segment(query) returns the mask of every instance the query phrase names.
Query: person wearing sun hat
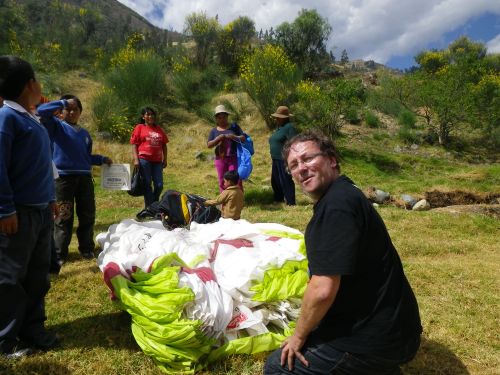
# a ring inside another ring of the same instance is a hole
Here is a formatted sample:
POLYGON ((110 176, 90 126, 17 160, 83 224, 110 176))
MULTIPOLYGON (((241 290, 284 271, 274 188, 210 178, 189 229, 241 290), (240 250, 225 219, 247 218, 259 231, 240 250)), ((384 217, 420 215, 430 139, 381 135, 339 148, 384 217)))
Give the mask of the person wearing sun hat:
POLYGON ((287 205, 296 205, 295 194, 295 185, 291 176, 286 170, 282 154, 283 146, 287 140, 293 137, 298 133, 290 119, 293 115, 287 106, 279 106, 275 112, 271 115, 275 120, 277 127, 269 139, 270 152, 272 163, 271 183, 274 195, 274 202, 282 202, 285 200, 287 205))
MULTIPOLYGON (((245 138, 243 131, 238 124, 234 123, 230 124, 228 120, 230 112, 226 109, 224 105, 217 105, 214 111, 214 114, 216 122, 216 127, 212 128, 209 134, 207 144, 207 148, 215 148, 215 157, 214 164, 218 175, 219 189, 221 193, 224 191, 224 175, 226 172, 238 169, 237 156, 237 141, 243 142, 245 138)), ((238 186, 242 187, 242 183, 239 179, 238 186)))

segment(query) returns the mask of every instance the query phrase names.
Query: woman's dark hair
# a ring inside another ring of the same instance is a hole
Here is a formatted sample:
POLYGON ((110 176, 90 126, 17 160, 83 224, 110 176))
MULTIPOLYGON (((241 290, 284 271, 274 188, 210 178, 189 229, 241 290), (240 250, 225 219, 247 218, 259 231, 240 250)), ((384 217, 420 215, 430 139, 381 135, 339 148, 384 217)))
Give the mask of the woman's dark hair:
POLYGON ((76 101, 77 105, 80 110, 81 113, 83 109, 82 106, 82 104, 79 98, 74 95, 68 94, 61 96, 60 100, 67 100, 71 99, 76 101))
POLYGON ((143 117, 146 113, 150 113, 154 115, 156 119, 156 111, 151 107, 147 107, 149 106, 142 108, 141 113, 141 118, 140 118, 138 123, 143 124, 145 124, 145 121, 143 117))
POLYGON ((26 85, 31 79, 35 80, 35 74, 31 65, 26 61, 11 55, 0 56, 0 96, 5 100, 17 100, 22 93, 26 85))
POLYGON ((317 130, 310 130, 299 134, 293 137, 287 141, 283 147, 282 151, 282 155, 284 160, 285 166, 288 167, 287 163, 287 159, 290 151, 291 146, 297 143, 301 143, 309 141, 313 142, 317 145, 320 150, 322 154, 336 159, 337 163, 336 169, 340 172, 340 156, 332 140, 321 132, 317 130))

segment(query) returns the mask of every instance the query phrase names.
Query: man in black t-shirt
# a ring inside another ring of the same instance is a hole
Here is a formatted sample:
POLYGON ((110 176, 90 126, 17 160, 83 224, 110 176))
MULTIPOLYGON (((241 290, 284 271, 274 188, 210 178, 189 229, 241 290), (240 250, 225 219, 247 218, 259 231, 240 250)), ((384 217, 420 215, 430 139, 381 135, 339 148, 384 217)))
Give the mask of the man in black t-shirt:
POLYGON ((304 295, 300 315, 294 334, 285 340, 281 349, 273 353, 267 360, 264 371, 265 375, 278 374, 340 374, 393 375, 400 373, 399 366, 413 358, 418 350, 422 330, 417 302, 403 271, 401 261, 392 243, 386 228, 380 216, 363 194, 350 179, 340 174, 339 158, 331 140, 319 133, 305 132, 289 140, 282 151, 289 171, 305 193, 315 201, 313 216, 306 229, 305 239, 311 277, 304 295))

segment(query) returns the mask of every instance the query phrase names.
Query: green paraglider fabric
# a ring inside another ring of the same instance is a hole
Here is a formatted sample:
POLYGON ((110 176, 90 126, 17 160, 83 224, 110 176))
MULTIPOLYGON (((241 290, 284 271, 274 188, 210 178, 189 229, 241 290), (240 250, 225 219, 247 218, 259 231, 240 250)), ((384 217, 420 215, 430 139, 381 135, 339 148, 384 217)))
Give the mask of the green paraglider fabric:
POLYGON ((166 373, 192 373, 203 366, 206 361, 202 358, 207 357, 214 343, 213 339, 207 337, 201 332, 201 321, 180 318, 186 304, 194 301, 194 295, 191 289, 178 287, 180 266, 170 266, 169 264, 178 263, 174 256, 170 254, 156 260, 153 264, 151 271, 147 273, 139 270, 131 275, 132 281, 120 275, 115 277, 111 281, 122 308, 132 315, 132 332, 138 344, 145 353, 151 356, 162 370, 166 373))
MULTIPOLYGON (((132 273, 130 280, 121 275, 112 278, 111 282, 121 307, 132 316, 132 332, 137 343, 146 354, 150 356, 164 373, 171 374, 185 373, 190 374, 223 357, 235 354, 253 354, 270 351, 277 349, 285 338, 292 333, 294 326, 292 321, 286 330, 273 327, 273 331, 255 336, 241 337, 221 345, 215 339, 207 337, 203 332, 202 321, 185 319, 182 314, 186 305, 194 301, 194 294, 189 287, 179 287, 179 274, 181 266, 187 266, 174 252, 155 259, 148 273, 139 269, 132 273)), ((252 300, 264 303, 282 301, 291 298, 302 298, 308 280, 307 267, 307 260, 297 261, 289 260, 280 268, 267 269, 261 281, 255 283, 250 290, 254 293, 252 300)), ((268 235, 301 240, 299 251, 305 253, 303 235, 278 231, 265 231, 268 235)))
POLYGON ((302 298, 309 278, 307 270, 307 260, 301 261, 286 261, 281 268, 270 269, 265 272, 263 280, 250 288, 250 290, 256 293, 252 296, 252 300, 262 302, 272 302, 285 300, 289 298, 302 298))

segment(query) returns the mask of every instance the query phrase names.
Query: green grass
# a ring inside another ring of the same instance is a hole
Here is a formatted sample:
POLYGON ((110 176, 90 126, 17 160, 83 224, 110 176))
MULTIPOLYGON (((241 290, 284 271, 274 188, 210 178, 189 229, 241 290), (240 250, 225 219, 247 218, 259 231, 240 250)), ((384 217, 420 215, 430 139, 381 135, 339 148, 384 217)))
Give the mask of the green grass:
MULTIPOLYGON (((456 215, 440 212, 414 212, 383 205, 379 210, 403 261, 404 267, 419 302, 424 331, 421 349, 414 360, 403 368, 404 374, 494 375, 500 373, 499 304, 500 279, 498 269, 500 262, 498 243, 499 221, 485 216, 469 214, 456 215)), ((0 374, 28 375, 35 374, 149 374, 162 374, 151 359, 142 353, 132 337, 129 317, 112 302, 95 262, 80 259, 73 239, 69 261, 54 280, 46 300, 48 327, 62 336, 62 348, 18 361, 0 360, 0 374)), ((371 185, 394 194, 409 193, 420 195, 432 188, 461 189, 476 192, 497 192, 500 185, 500 166, 496 164, 470 164, 439 148, 424 146, 415 151, 393 152, 398 140, 390 134, 373 138, 374 131, 380 134, 385 130, 379 128, 364 135, 340 138, 339 145, 344 157, 341 168, 362 188, 371 185)), ((265 125, 250 115, 241 121, 241 126, 251 134, 256 146, 252 181, 245 184, 247 204, 241 218, 254 222, 279 222, 304 231, 312 212, 312 203, 297 190, 298 206, 290 207, 271 203, 270 163, 265 125)), ((169 165, 165 171, 165 189, 174 189, 214 197, 218 194, 216 174, 211 161, 197 161, 194 156, 197 151, 206 151, 206 137, 211 125, 199 122, 169 128, 169 165)), ((103 191, 100 187, 99 168, 95 169, 97 212, 96 232, 105 231, 112 224, 134 216, 143 206, 142 198, 134 198, 123 192, 103 191)), ((201 374, 261 374, 265 358, 264 354, 256 356, 234 356, 214 365, 201 374)), ((107 144, 96 141, 95 151, 111 156, 115 162, 131 162, 129 145, 107 144)))

